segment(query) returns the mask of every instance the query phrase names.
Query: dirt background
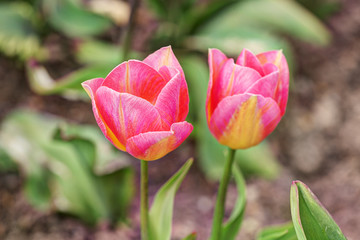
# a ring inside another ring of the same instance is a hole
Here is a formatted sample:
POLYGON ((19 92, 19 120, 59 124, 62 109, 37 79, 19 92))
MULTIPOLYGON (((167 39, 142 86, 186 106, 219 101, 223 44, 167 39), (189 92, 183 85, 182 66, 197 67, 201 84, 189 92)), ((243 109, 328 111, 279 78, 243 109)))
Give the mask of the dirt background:
MULTIPOLYGON (((282 223, 290 220, 289 195, 291 180, 300 179, 309 186, 327 208, 349 240, 357 240, 360 234, 360 169, 360 4, 357 0, 344 0, 340 11, 325 22, 333 34, 332 44, 325 48, 321 48, 294 41, 297 69, 292 80, 289 102, 286 114, 275 133, 270 136, 270 142, 283 167, 280 177, 272 182, 251 177, 247 182, 248 202, 244 222, 238 239, 253 239, 260 228, 272 224, 282 223)), ((139 239, 138 195, 130 211, 130 225, 119 226, 115 228, 104 223, 92 228, 71 217, 52 213, 41 213, 35 210, 26 202, 21 191, 23 183, 21 176, 17 173, 0 173, 0 239, 15 240, 29 239, 33 240, 82 239, 86 240, 139 239)), ((39 96, 32 93, 28 86, 23 68, 18 61, 0 56, 0 74, 1 78, 0 99, 0 119, 16 107, 25 107, 66 117, 76 122, 85 123, 95 123, 89 103, 66 100, 57 96, 39 96)), ((195 164, 184 181, 176 198, 173 229, 173 239, 180 239, 190 232, 197 231, 199 240, 204 240, 209 236, 214 202, 218 184, 208 182, 195 164)), ((165 159, 150 163, 150 196, 154 194, 160 185, 176 171, 193 152, 193 143, 187 142, 181 149, 170 154, 165 159)), ((229 209, 236 199, 236 186, 230 185, 227 202, 229 209)), ((139 171, 139 162, 134 160, 133 165, 139 171)), ((61 67, 72 67, 70 62, 61 67)))

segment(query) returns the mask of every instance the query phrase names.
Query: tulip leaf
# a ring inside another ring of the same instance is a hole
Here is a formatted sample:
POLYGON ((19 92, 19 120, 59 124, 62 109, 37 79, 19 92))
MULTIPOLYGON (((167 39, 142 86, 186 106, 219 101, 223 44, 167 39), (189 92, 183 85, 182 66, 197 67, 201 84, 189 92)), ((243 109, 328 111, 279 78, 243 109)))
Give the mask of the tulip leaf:
POLYGON ((190 234, 186 237, 181 240, 196 240, 197 233, 196 235, 196 233, 192 233, 190 234))
POLYGON ((43 95, 60 94, 64 96, 69 98, 84 99, 88 99, 86 92, 82 90, 81 84, 82 82, 93 78, 100 77, 106 77, 106 76, 114 66, 97 65, 89 66, 76 70, 64 76, 57 80, 53 79, 45 68, 35 62, 31 61, 27 65, 27 73, 31 89, 38 94, 43 95))
POLYGON ((2 147, 0 143, 0 173, 5 172, 12 172, 17 171, 17 167, 13 160, 11 158, 2 147))
MULTIPOLYGON (((123 61, 128 59, 122 59, 123 54, 121 46, 108 43, 103 41, 91 40, 83 40, 77 44, 75 55, 77 59, 80 63, 92 65, 98 65, 111 66, 115 67, 123 61)), ((134 51, 130 51, 130 58, 136 59, 140 58, 140 54, 134 51)))
POLYGON ((151 238, 149 239, 154 239, 169 240, 171 236, 172 222, 173 208, 175 195, 180 185, 190 168, 193 162, 193 159, 189 159, 182 167, 182 168, 175 173, 158 191, 155 196, 153 203, 149 212, 149 227, 151 238))
POLYGON ((313 239, 332 240, 346 240, 340 229, 326 209, 325 209, 317 198, 307 186, 303 183, 299 181, 294 181, 291 187, 290 201, 291 207, 291 211, 292 219, 297 236, 299 240, 309 240, 313 239))
POLYGON ((268 227, 264 229, 258 234, 257 239, 258 240, 298 240, 297 236, 296 235, 294 227, 292 223, 287 223, 281 225, 268 227))
POLYGON ((109 19, 102 16, 86 10, 68 0, 56 0, 54 1, 44 1, 44 8, 49 12, 49 16, 48 16, 50 24, 55 28, 70 37, 86 37, 95 35, 103 32, 108 29, 111 25, 111 21, 109 19))
POLYGON ((150 6, 158 16, 163 18, 167 16, 166 1, 167 0, 146 0, 145 2, 150 6))
POLYGON ((246 27, 236 28, 231 31, 221 30, 204 34, 197 34, 188 38, 185 44, 188 48, 208 53, 207 52, 209 48, 217 48, 222 50, 227 56, 237 57, 244 48, 251 49, 252 52, 259 53, 276 49, 282 49, 287 59, 288 63, 292 68, 293 62, 293 54, 290 46, 288 42, 267 30, 256 28, 246 27))
POLYGON ((13 3, 0 3, 0 50, 5 54, 9 56, 19 56, 23 60, 29 59, 30 57, 34 57, 41 58, 45 56, 45 51, 40 45, 40 41, 37 35, 35 27, 33 23, 35 16, 35 12, 32 7, 28 4, 24 2, 17 2, 13 3))
POLYGON ((120 152, 114 150, 97 127, 91 126, 68 124, 62 119, 51 116, 38 114, 26 111, 18 111, 7 116, 2 125, 0 135, 0 143, 4 150, 18 165, 24 175, 25 183, 25 193, 30 203, 43 210, 49 210, 53 209, 74 215, 89 223, 94 224, 102 220, 109 220, 114 222, 125 219, 126 210, 133 195, 133 171, 128 167, 129 163, 120 152))
POLYGON ((230 32, 238 28, 248 27, 263 29, 272 29, 276 32, 285 33, 289 34, 302 40, 317 44, 324 45, 328 43, 330 39, 330 34, 323 24, 299 4, 292 0, 253 0, 251 1, 242 1, 232 5, 227 9, 206 23, 199 31, 201 33, 207 33, 222 32, 226 31, 230 32))
POLYGON ((229 219, 222 227, 221 239, 224 240, 232 240, 236 238, 242 222, 245 210, 246 202, 246 184, 241 172, 236 163, 235 163, 233 167, 233 176, 234 176, 237 187, 238 193, 238 198, 236 202, 231 215, 229 219))

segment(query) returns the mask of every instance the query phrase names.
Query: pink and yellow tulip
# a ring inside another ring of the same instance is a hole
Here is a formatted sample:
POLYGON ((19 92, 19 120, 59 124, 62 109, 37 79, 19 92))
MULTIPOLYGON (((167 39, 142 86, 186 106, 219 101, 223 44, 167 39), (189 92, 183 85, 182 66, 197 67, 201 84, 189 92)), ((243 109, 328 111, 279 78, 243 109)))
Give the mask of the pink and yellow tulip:
POLYGON ((209 49, 209 56, 210 78, 208 88, 206 106, 207 121, 211 132, 220 143, 234 149, 244 149, 258 144, 274 130, 285 112, 288 97, 289 81, 289 72, 287 62, 281 51, 270 51, 255 55, 248 50, 244 49, 239 56, 235 63, 233 59, 226 57, 220 50, 214 49, 209 49))
POLYGON ((83 82, 82 85, 92 100, 92 106, 96 121, 106 138, 117 148, 128 153, 141 160, 155 160, 162 157, 179 146, 189 135, 194 127, 184 120, 188 113, 189 98, 187 85, 182 68, 172 51, 171 47, 164 47, 150 55, 142 61, 132 60, 122 63, 113 69, 105 79, 97 78, 83 82))

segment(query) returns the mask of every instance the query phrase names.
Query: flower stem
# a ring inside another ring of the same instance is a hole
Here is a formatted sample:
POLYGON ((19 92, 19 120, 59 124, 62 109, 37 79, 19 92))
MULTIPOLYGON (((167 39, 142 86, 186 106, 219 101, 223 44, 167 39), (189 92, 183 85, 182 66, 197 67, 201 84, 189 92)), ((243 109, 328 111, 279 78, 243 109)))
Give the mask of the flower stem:
POLYGON ((221 238, 221 230, 224 214, 225 203, 226 197, 227 189, 231 175, 231 172, 234 159, 235 152, 236 150, 229 148, 227 157, 222 178, 220 182, 215 209, 214 213, 211 240, 220 240, 221 238))
POLYGON ((140 202, 141 226, 141 239, 144 240, 149 240, 149 226, 148 197, 148 162, 143 160, 141 160, 141 198, 140 202))

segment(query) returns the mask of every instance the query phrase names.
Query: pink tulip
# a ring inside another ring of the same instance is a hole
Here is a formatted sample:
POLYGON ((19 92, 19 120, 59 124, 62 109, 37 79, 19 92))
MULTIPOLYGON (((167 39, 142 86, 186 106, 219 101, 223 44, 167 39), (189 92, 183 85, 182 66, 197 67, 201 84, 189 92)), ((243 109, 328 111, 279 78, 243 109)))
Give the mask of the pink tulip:
POLYGON ((233 59, 229 59, 220 51, 216 49, 209 49, 209 56, 210 78, 208 88, 206 106, 207 121, 210 130, 217 140, 222 144, 228 146, 233 149, 244 149, 258 144, 274 130, 285 112, 288 97, 289 79, 289 74, 287 62, 281 51, 271 51, 255 55, 248 50, 244 49, 237 59, 235 64, 233 59))
POLYGON ((187 85, 182 68, 169 46, 155 52, 142 61, 130 60, 119 65, 111 71, 105 79, 97 78, 83 82, 82 85, 92 100, 93 111, 97 122, 104 135, 116 148, 129 153, 140 160, 155 160, 162 157, 179 146, 189 135, 194 127, 184 120, 188 113, 189 98, 187 85))

